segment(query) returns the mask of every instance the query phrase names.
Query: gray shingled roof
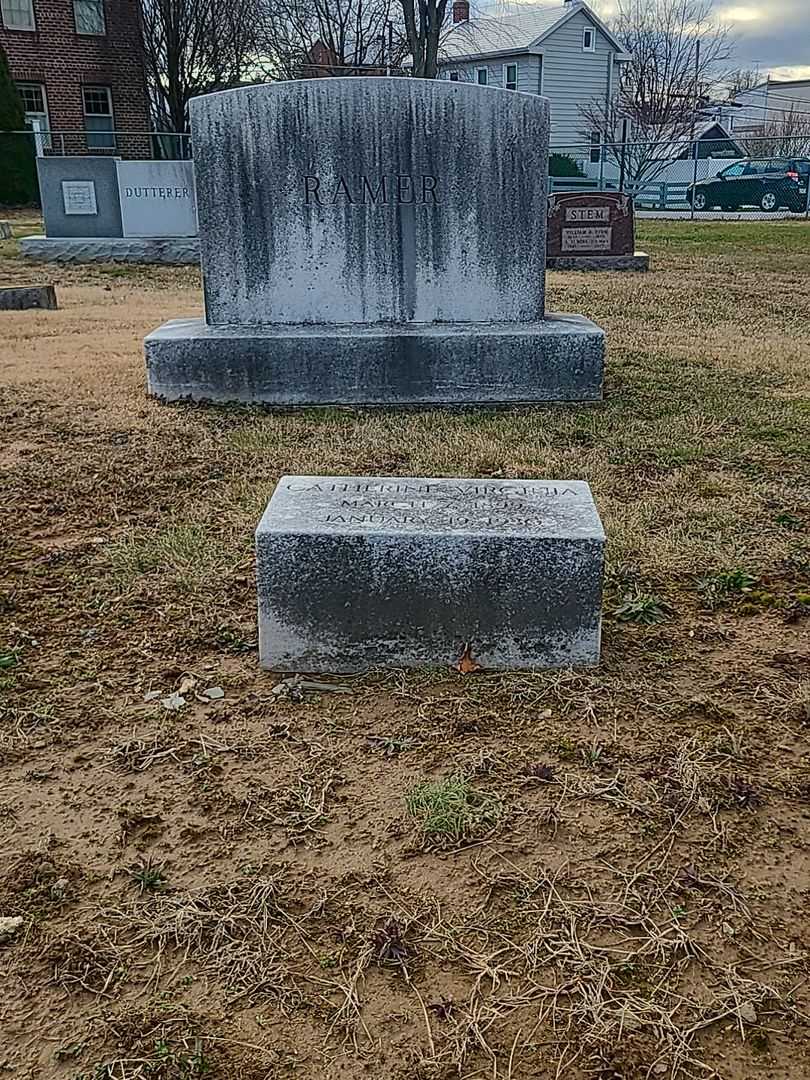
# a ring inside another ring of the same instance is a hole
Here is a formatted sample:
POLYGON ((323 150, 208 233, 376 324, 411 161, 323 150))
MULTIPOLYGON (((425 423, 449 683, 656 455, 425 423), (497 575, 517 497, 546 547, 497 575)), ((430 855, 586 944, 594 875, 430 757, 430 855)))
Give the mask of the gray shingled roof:
POLYGON ((527 7, 523 10, 501 16, 473 18, 469 22, 454 24, 442 40, 441 60, 460 57, 525 49, 570 14, 572 8, 558 4, 552 7, 527 7))

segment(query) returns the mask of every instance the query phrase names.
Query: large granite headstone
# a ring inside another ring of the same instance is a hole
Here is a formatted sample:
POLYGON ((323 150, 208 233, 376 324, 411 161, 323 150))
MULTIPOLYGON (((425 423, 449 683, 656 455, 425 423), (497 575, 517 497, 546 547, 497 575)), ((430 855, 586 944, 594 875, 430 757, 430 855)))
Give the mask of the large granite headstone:
POLYGON ((171 321, 147 337, 145 347, 150 392, 165 399, 263 401, 279 405, 460 403, 598 399, 601 395, 605 334, 579 316, 546 316, 544 298, 549 106, 544 98, 467 84, 404 78, 326 78, 241 88, 193 99, 190 107, 207 320, 171 321))
POLYGON ((635 251, 634 203, 631 197, 623 193, 607 192, 585 192, 581 193, 556 193, 549 196, 547 244, 547 266, 551 269, 610 270, 647 270, 649 266, 649 255, 635 251))
POLYGON ((264 667, 278 671, 347 672, 368 669, 452 665, 463 658, 486 669, 532 669, 595 665, 599 661, 604 533, 587 484, 575 481, 501 480, 285 476, 280 480, 257 529, 257 569, 260 661, 264 667))

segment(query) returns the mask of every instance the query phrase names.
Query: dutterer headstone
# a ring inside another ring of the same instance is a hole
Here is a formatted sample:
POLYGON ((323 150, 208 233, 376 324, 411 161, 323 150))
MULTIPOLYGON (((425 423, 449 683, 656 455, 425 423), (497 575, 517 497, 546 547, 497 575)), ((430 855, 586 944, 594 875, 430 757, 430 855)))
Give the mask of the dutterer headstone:
POLYGON ((550 195, 548 208, 547 265, 549 269, 574 270, 633 270, 644 271, 649 268, 649 255, 635 251, 634 205, 632 198, 626 194, 613 192, 585 192, 581 193, 557 193, 550 195))
POLYGON ((145 345, 150 393, 166 399, 269 402, 277 405, 461 403, 599 399, 602 386, 604 333, 582 317, 546 315, 544 298, 547 185, 548 105, 544 98, 469 84, 406 78, 326 78, 241 88, 195 99, 190 103, 207 319, 169 322, 147 337, 145 345))
POLYGON ((463 658, 486 669, 536 669, 594 665, 599 661, 604 533, 587 483, 575 481, 284 476, 279 482, 256 532, 260 662, 265 667, 277 671, 352 672, 378 666, 388 668, 451 665, 463 658))

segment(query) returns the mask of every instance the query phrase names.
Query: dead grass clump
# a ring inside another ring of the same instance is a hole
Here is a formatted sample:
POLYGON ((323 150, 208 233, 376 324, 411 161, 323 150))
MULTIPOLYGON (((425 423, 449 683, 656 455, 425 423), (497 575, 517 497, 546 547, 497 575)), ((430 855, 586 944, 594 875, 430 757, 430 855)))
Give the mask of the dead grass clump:
POLYGON ((715 904, 728 901, 738 923, 748 920, 747 906, 727 883, 703 878, 701 890, 690 894, 689 911, 672 895, 677 884, 664 863, 629 873, 613 867, 599 885, 567 879, 564 869, 552 878, 530 874, 498 852, 493 867, 476 869, 498 889, 506 882, 513 895, 513 919, 502 916, 496 926, 481 922, 480 913, 467 924, 452 925, 438 917, 431 924, 416 920, 425 941, 441 941, 443 956, 468 969, 474 981, 467 1000, 456 1000, 445 1018, 450 1022, 435 1042, 437 1063, 451 1064, 461 1072, 472 1055, 482 1055, 498 1065, 497 1076, 506 1064, 529 1060, 536 1049, 535 1032, 553 1030, 555 1039, 544 1043, 556 1076, 574 1075, 576 1069, 595 1075, 646 1076, 665 1076, 680 1080, 714 1072, 702 1049, 703 1035, 720 1023, 732 1024, 744 1039, 750 1030, 781 1020, 798 1020, 790 1000, 795 953, 782 950, 774 961, 759 961, 758 954, 743 951, 734 959, 720 958, 704 926, 716 917, 715 904), (504 1048, 503 1034, 516 1031, 509 1051, 504 1048), (762 977, 767 970, 769 979, 781 977, 785 990, 762 977), (506 875, 496 864, 506 863, 506 875))
POLYGON ((135 1009, 118 1016, 107 1016, 102 1024, 104 1042, 114 1043, 115 1047, 92 1066, 92 1071, 80 1073, 76 1080, 191 1080, 238 1075, 222 1059, 218 1041, 207 1036, 205 1022, 183 1005, 174 1005, 169 1016, 164 1010, 135 1009))
POLYGON ((128 977, 129 964, 125 955, 108 935, 106 929, 99 927, 95 932, 87 936, 67 934, 52 942, 46 948, 42 956, 52 965, 52 981, 69 992, 83 991, 96 996, 110 998, 118 985, 128 977))
POLYGON ((296 897, 276 877, 249 882, 236 882, 182 894, 156 894, 144 902, 106 913, 104 917, 121 955, 142 955, 148 950, 154 954, 151 977, 156 983, 160 978, 164 962, 192 961, 199 969, 217 978, 227 990, 231 1001, 244 1000, 255 1003, 272 999, 284 1010, 294 1007, 304 999, 296 978, 289 966, 290 945, 297 940, 295 908, 296 897))

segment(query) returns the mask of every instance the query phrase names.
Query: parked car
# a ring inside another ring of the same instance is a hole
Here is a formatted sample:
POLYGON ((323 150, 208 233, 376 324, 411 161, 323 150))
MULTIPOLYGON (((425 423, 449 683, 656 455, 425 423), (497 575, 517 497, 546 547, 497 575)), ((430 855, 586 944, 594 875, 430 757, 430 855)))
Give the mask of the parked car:
POLYGON ((766 212, 773 212, 783 208, 796 212, 804 212, 808 205, 808 182, 810 178, 810 159, 771 159, 738 161, 722 170, 718 175, 698 181, 687 189, 687 199, 694 204, 694 210, 703 211, 717 207, 723 210, 737 210, 744 206, 757 207, 766 212))

